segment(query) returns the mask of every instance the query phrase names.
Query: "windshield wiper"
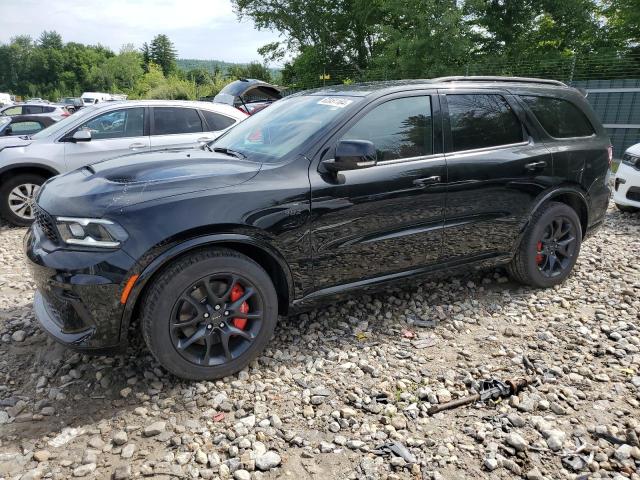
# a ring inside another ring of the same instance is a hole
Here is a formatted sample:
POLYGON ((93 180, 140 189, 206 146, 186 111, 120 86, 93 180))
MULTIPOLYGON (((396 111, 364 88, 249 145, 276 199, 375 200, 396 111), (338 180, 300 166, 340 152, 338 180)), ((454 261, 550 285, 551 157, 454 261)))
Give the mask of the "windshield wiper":
POLYGON ((205 148, 211 152, 213 152, 212 148, 210 147, 208 143, 203 143, 201 147, 204 151, 205 148))
POLYGON ((246 158, 246 155, 245 155, 240 152, 230 149, 223 147, 214 147, 213 150, 215 152, 221 153, 238 158, 242 159, 246 158))

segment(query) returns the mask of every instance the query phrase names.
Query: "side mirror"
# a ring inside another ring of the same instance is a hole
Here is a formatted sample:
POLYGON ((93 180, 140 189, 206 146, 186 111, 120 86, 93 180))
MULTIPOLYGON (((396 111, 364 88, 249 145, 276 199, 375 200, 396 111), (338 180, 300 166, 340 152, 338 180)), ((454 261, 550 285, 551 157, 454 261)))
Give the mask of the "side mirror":
POLYGON ((327 170, 334 172, 367 168, 375 166, 377 162, 376 158, 377 154, 374 144, 372 142, 364 140, 341 140, 336 147, 335 159, 322 161, 324 166, 327 170))
POLYGON ((92 138, 91 131, 87 129, 80 129, 82 130, 78 130, 73 134, 72 139, 72 141, 77 142, 83 142, 90 141, 92 138))

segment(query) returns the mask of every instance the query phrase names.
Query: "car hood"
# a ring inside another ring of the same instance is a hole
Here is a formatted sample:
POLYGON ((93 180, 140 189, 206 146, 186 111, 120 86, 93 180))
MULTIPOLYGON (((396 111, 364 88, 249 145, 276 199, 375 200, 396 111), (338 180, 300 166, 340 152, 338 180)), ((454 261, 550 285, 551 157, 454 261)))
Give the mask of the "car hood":
POLYGON ((625 153, 628 153, 634 155, 640 155, 640 143, 633 145, 628 148, 625 153))
POLYGON ((160 198, 233 186, 247 181, 259 172, 262 164, 197 149, 186 149, 184 150, 168 150, 134 154, 103 161, 82 168, 56 177, 45 183, 38 196, 38 205, 52 215, 103 217, 104 213, 121 211, 129 206, 160 198))
POLYGON ((7 136, 5 137, 0 137, 0 151, 6 148, 21 147, 25 147, 31 144, 34 141, 26 137, 12 136, 7 136))

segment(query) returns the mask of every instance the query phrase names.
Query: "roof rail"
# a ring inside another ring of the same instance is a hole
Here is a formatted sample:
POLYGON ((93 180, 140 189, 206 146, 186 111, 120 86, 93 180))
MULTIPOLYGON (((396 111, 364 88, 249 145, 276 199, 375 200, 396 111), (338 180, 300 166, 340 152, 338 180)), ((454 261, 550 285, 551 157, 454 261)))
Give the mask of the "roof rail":
POLYGON ((522 77, 492 76, 448 76, 446 77, 441 77, 432 79, 433 82, 439 82, 443 83, 452 82, 502 82, 525 83, 534 83, 558 86, 568 87, 565 83, 555 80, 534 78, 522 77))

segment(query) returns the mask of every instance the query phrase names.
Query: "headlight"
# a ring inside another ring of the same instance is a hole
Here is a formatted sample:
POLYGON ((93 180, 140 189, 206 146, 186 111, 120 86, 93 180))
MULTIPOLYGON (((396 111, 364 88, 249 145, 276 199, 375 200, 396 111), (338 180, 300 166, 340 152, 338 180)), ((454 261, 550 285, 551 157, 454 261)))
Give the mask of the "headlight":
POLYGON ((625 153, 622 159, 622 163, 626 164, 635 168, 640 168, 640 156, 632 155, 628 153, 625 153))
POLYGON ((120 226, 111 220, 102 219, 61 217, 56 217, 56 226, 61 237, 64 242, 70 245, 110 248, 115 248, 128 238, 126 231, 120 226))

